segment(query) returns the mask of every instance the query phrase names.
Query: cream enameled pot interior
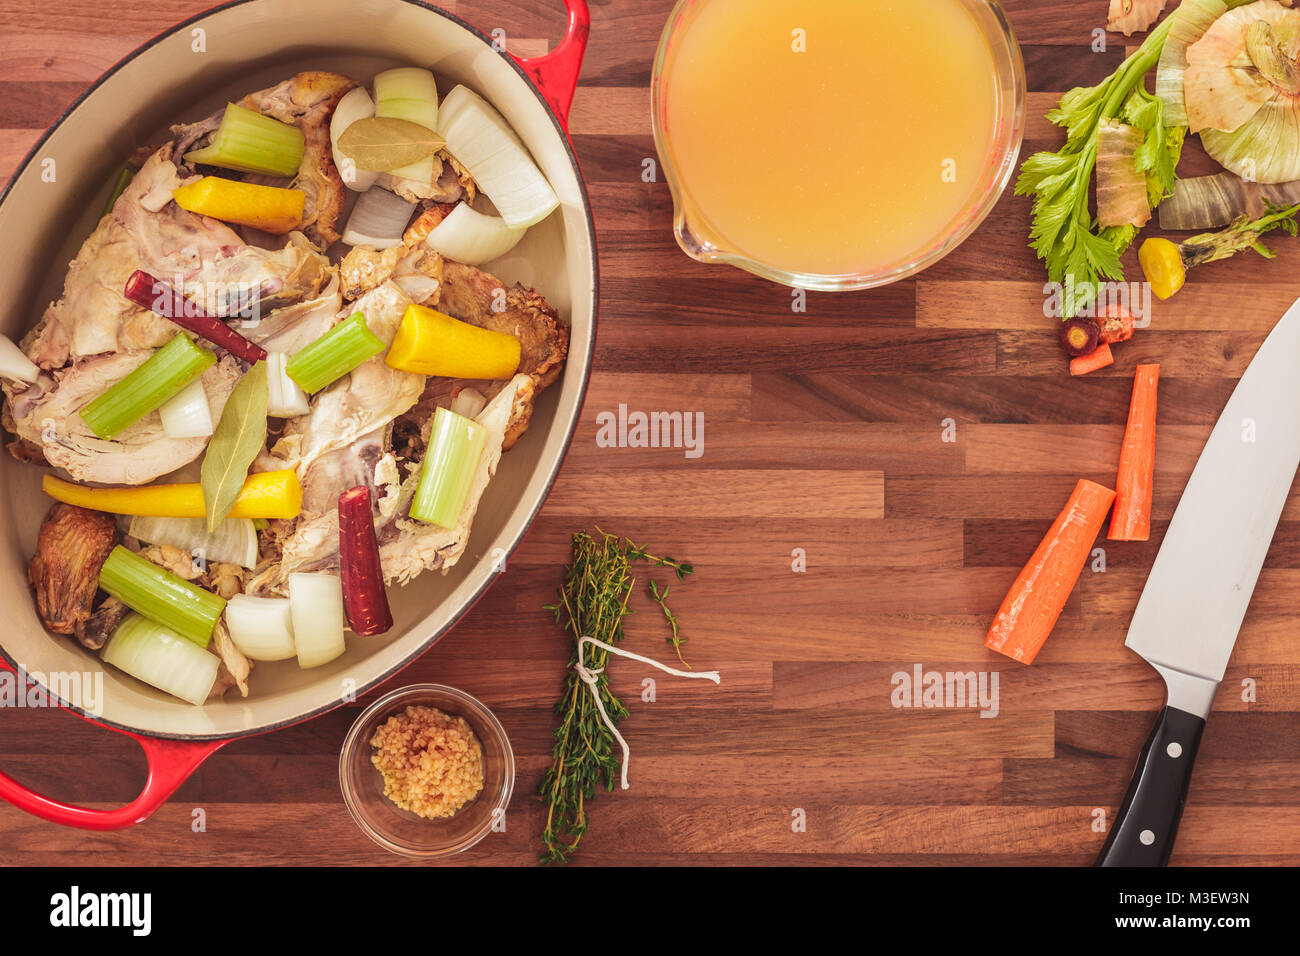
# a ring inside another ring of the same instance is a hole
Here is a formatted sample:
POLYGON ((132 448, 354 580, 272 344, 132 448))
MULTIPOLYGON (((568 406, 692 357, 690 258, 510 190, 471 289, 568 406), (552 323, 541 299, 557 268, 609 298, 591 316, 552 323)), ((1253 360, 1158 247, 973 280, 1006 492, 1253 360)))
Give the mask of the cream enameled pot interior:
POLYGON ((25 571, 48 500, 38 490, 42 470, 3 457, 0 469, 4 521, 0 549, 0 602, 6 619, 0 644, 9 660, 31 672, 105 670, 102 720, 127 729, 165 736, 226 736, 288 722, 335 705, 348 690, 360 690, 419 653, 431 638, 445 630, 489 583, 502 557, 516 546, 547 493, 579 411, 592 348, 595 275, 594 253, 582 184, 553 117, 513 65, 476 35, 437 11, 403 0, 251 0, 214 11, 156 41, 93 89, 37 150, 0 205, 0 235, 7 237, 0 272, 0 330, 16 340, 59 293, 67 265, 95 225, 118 167, 139 146, 153 144, 170 123, 201 119, 228 100, 276 83, 303 69, 326 69, 366 80, 382 69, 402 65, 427 66, 441 78, 469 85, 497 106, 528 146, 558 194, 563 206, 491 270, 506 281, 535 286, 572 324, 571 354, 562 378, 542 395, 526 437, 506 454, 481 503, 465 557, 446 577, 433 571, 390 593, 396 624, 389 634, 372 639, 349 635, 346 655, 324 667, 301 672, 294 661, 256 665, 249 699, 229 698, 198 708, 176 701, 107 667, 69 638, 47 634, 35 613, 25 571))

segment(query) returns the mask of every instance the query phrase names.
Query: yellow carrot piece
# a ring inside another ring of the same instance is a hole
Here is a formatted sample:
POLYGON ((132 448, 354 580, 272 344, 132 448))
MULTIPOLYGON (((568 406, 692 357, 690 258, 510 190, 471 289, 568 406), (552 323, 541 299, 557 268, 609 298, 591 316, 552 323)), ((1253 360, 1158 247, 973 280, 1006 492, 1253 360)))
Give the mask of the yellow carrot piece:
POLYGON ((1183 286, 1186 276, 1186 270, 1181 251, 1175 243, 1163 238, 1153 237, 1144 241, 1139 250, 1139 263, 1153 293, 1162 300, 1167 299, 1176 293, 1183 286))
POLYGON ((406 310, 385 361, 390 367, 411 373, 443 377, 494 380, 511 378, 518 369, 521 355, 520 341, 515 336, 477 327, 423 306, 409 305, 406 310))
POLYGON ((173 197, 180 208, 227 222, 245 225, 275 234, 285 234, 302 225, 305 202, 305 191, 301 190, 246 183, 213 176, 207 176, 174 190, 173 197))
MULTIPOLYGON (((203 495, 200 483, 163 484, 134 487, 118 487, 102 488, 79 485, 46 473, 42 480, 43 491, 55 500, 87 509, 126 515, 189 518, 206 517, 203 495)), ((248 475, 229 517, 244 518, 295 518, 302 510, 302 489, 294 470, 282 470, 248 475)))

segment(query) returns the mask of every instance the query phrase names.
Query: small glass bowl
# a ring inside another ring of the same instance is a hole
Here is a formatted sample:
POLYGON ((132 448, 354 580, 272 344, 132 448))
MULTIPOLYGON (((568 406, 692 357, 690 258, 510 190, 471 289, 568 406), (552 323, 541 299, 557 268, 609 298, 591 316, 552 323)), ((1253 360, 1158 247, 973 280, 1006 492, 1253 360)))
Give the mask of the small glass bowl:
POLYGON ((340 784, 345 802, 358 827, 376 843, 394 853, 427 859, 451 855, 472 847, 488 834, 511 800, 515 774, 514 756, 504 729, 492 712, 476 698, 446 685, 418 684, 401 688, 372 703, 353 724, 343 744, 340 760, 340 784), (384 795, 383 777, 370 760, 375 749, 369 743, 378 727, 391 717, 412 705, 431 707, 466 720, 481 743, 483 754, 484 786, 479 795, 450 818, 426 819, 399 807, 384 795))

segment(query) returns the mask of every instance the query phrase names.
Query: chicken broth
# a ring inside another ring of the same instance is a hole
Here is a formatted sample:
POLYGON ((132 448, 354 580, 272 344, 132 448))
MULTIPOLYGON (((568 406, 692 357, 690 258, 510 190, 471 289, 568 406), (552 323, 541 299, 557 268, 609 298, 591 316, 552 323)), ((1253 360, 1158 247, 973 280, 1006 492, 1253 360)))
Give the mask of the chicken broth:
POLYGON ((906 264, 929 252, 958 227, 968 207, 989 185, 997 118, 996 60, 985 33, 961 0, 700 0, 684 13, 661 68, 658 108, 663 140, 690 231, 701 240, 786 273, 831 276, 877 272, 906 264))

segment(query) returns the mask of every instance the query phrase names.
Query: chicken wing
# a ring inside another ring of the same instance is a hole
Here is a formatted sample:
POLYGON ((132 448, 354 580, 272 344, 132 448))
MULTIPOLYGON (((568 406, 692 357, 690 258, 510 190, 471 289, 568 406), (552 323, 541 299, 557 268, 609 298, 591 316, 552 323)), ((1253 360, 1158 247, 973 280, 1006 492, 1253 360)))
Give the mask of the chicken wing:
POLYGON ((48 511, 39 532, 36 552, 29 565, 28 578, 35 592, 38 615, 48 629, 59 634, 74 634, 90 619, 101 567, 118 540, 115 516, 56 502, 48 511))

